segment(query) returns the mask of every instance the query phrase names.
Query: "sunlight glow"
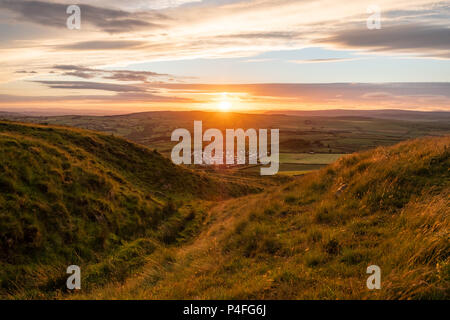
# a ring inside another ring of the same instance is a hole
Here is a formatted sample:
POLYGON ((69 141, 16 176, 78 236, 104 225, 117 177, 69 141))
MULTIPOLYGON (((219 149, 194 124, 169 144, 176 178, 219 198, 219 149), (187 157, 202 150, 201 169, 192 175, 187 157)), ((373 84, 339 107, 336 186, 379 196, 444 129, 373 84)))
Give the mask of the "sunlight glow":
POLYGON ((231 109, 232 105, 230 102, 226 101, 222 101, 221 103, 220 101, 219 107, 220 111, 225 112, 229 111, 231 109))
POLYGON ((221 98, 218 108, 219 106, 219 110, 223 112, 227 112, 231 109, 232 105, 228 98, 228 93, 225 92, 221 94, 221 98))

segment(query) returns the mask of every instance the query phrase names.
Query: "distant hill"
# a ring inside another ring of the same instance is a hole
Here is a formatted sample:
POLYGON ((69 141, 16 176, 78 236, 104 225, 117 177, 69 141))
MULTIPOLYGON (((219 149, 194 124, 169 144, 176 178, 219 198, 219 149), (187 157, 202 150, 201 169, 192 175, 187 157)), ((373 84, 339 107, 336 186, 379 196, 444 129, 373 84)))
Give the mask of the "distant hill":
MULTIPOLYGON (((303 117, 359 117, 397 120, 418 121, 441 121, 445 119, 450 119, 450 111, 423 111, 390 109, 369 110, 333 109, 328 109, 326 110, 258 110, 254 111, 249 114, 254 116, 261 115, 287 115, 303 117)), ((213 115, 218 113, 213 112, 195 111, 152 111, 131 113, 99 110, 94 110, 56 109, 32 109, 14 108, 16 109, 0 110, 0 117, 44 117, 68 117, 72 116, 85 117, 90 117, 94 116, 103 117, 150 117, 164 115, 169 118, 177 119, 179 115, 186 117, 192 117, 198 119, 203 117, 209 113, 213 115)))
POLYGON ((450 133, 450 113, 443 112, 439 113, 390 110, 368 111, 332 110, 328 111, 285 111, 293 114, 251 114, 227 112, 175 111, 146 112, 112 116, 89 116, 85 115, 33 117, 27 116, 4 116, 4 118, 20 121, 47 124, 71 126, 114 134, 158 150, 163 156, 168 156, 176 143, 170 140, 172 131, 179 127, 193 130, 193 124, 195 120, 202 120, 204 131, 208 128, 217 128, 221 130, 233 128, 252 128, 259 129, 278 128, 280 132, 280 152, 350 153, 369 149, 381 145, 392 145, 404 140, 425 136, 438 136, 450 133))
POLYGON ((192 244, 170 251, 171 262, 154 256, 143 272, 120 286, 113 285, 75 296, 81 298, 193 299, 450 299, 450 136, 438 138, 423 138, 348 156, 315 173, 307 175, 281 187, 274 188, 264 193, 220 203, 211 211, 212 223, 192 244), (377 264, 381 269, 381 289, 370 291, 366 286, 366 267, 377 264))
POLYGON ((450 111, 422 111, 400 110, 391 109, 373 110, 356 110, 334 109, 332 110, 320 110, 306 111, 290 110, 268 111, 263 113, 268 114, 280 114, 307 117, 330 117, 351 118, 353 117, 386 119, 397 120, 420 121, 441 121, 445 119, 450 120, 450 111))
POLYGON ((171 243, 192 233, 202 221, 203 200, 219 200, 254 192, 255 188, 243 184, 220 181, 200 173, 175 165, 155 151, 111 135, 63 127, 4 122, 0 123, 0 297, 23 288, 35 288, 25 294, 35 297, 35 293, 64 287, 59 281, 65 277, 65 268, 72 263, 90 267, 91 281, 125 277, 143 258, 143 254, 151 252, 160 243, 171 243))

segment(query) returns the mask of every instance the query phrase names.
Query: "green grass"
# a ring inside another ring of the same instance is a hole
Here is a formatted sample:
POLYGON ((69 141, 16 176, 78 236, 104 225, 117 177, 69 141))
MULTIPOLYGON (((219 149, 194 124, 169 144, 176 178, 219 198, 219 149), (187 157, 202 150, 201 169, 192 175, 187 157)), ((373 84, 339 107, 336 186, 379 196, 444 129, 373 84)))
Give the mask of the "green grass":
POLYGON ((297 171, 282 171, 278 173, 278 175, 285 176, 300 176, 311 172, 315 170, 299 170, 297 171))
POLYGON ((174 165, 157 152, 113 136, 77 129, 6 122, 0 122, 0 297, 38 297, 56 294, 64 288, 65 268, 72 264, 79 264, 83 269, 88 283, 99 284, 112 279, 123 280, 133 272, 138 265, 144 262, 144 255, 152 252, 156 247, 179 243, 192 237, 199 229, 205 216, 208 201, 229 198, 258 190, 252 186, 235 182, 219 182, 203 174, 174 165))
POLYGON ((450 204, 450 137, 425 138, 342 157, 333 164, 282 185, 270 184, 263 193, 246 195, 258 190, 249 178, 239 177, 240 169, 233 178, 175 166, 157 152, 113 136, 79 129, 0 122, 0 298, 118 299, 448 299, 450 284, 449 208, 450 204), (77 263, 82 268, 82 291, 73 293, 65 291, 66 266, 77 263), (382 290, 370 291, 366 288, 366 267, 372 264, 380 266, 382 273, 382 290))
POLYGON ((450 227, 449 213, 450 203, 450 137, 423 139, 405 142, 389 148, 381 147, 374 150, 345 157, 328 167, 300 178, 281 187, 274 187, 264 193, 226 201, 217 205, 211 210, 209 226, 192 242, 181 248, 170 251, 171 263, 167 265, 161 252, 154 254, 142 273, 130 279, 122 286, 110 285, 76 295, 75 298, 196 299, 448 299, 450 295, 450 248, 448 239, 450 227), (382 289, 371 291, 366 288, 366 268, 373 264, 380 266, 382 274, 382 289))
POLYGON ((280 153, 280 163, 287 163, 310 164, 329 164, 335 162, 345 154, 324 154, 316 153, 312 154, 306 153, 280 153))

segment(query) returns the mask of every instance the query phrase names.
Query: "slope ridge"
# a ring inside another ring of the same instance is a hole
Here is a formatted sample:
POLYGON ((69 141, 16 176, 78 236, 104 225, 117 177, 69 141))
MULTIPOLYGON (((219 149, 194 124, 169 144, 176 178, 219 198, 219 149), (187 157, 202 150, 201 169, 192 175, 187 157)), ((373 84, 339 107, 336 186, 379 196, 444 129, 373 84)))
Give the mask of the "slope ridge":
POLYGON ((0 296, 25 288, 33 288, 34 294, 64 288, 65 268, 74 263, 90 268, 91 283, 99 283, 113 279, 124 279, 136 265, 143 262, 143 257, 160 245, 176 242, 178 238, 188 237, 195 233, 203 218, 202 208, 208 204, 203 200, 218 200, 252 192, 255 188, 243 184, 223 182, 175 165, 155 151, 113 136, 80 129, 53 126, 35 125, 1 121, 0 126, 0 296))
POLYGON ((450 284, 450 136, 437 138, 423 138, 348 156, 316 173, 312 173, 282 187, 272 189, 264 193, 222 202, 210 212, 210 226, 190 245, 154 256, 141 275, 131 279, 119 287, 113 284, 76 297, 83 298, 194 299, 448 299, 450 284), (366 268, 371 264, 379 265, 382 273, 382 290, 369 291, 366 286, 366 268), (170 263, 160 257, 171 256, 170 263))

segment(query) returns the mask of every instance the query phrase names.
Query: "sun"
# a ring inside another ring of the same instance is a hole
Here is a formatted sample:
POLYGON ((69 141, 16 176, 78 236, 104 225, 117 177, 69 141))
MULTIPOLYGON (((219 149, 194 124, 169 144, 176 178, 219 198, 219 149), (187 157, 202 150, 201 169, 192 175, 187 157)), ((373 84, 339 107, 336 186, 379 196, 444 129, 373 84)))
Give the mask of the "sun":
POLYGON ((232 105, 229 101, 222 101, 219 103, 219 107, 220 111, 225 112, 229 111, 231 109, 232 105))

